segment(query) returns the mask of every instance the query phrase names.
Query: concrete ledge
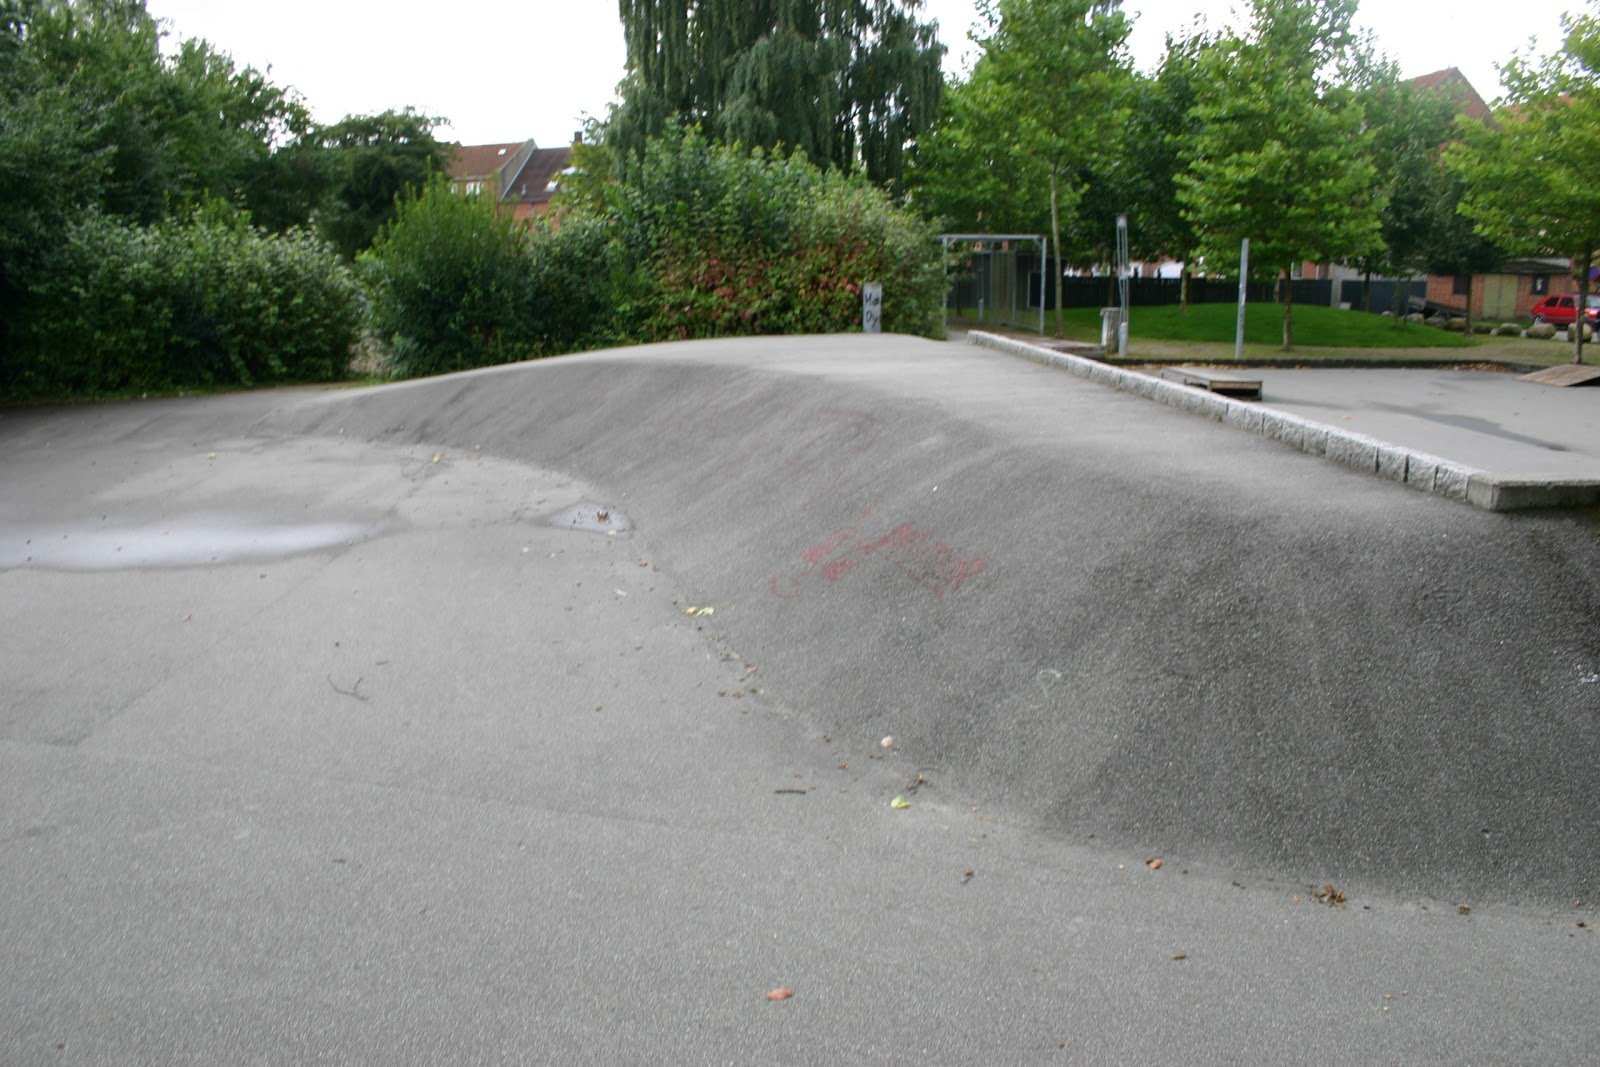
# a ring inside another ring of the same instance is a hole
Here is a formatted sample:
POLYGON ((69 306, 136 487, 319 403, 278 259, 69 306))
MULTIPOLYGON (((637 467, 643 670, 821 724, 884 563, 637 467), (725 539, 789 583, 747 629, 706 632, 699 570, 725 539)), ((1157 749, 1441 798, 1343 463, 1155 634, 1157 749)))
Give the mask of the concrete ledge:
POLYGON ((1087 380, 1203 416, 1363 472, 1490 511, 1600 506, 1600 482, 1578 479, 1506 479, 1432 455, 1312 421, 1299 416, 1112 366, 1103 362, 980 331, 969 332, 969 343, 1062 369, 1087 380))
POLYGON ((1466 500, 1476 506, 1491 511, 1503 511, 1539 508, 1571 508, 1600 506, 1600 484, 1582 479, 1548 479, 1532 480, 1498 479, 1481 475, 1472 475, 1466 485, 1466 500))

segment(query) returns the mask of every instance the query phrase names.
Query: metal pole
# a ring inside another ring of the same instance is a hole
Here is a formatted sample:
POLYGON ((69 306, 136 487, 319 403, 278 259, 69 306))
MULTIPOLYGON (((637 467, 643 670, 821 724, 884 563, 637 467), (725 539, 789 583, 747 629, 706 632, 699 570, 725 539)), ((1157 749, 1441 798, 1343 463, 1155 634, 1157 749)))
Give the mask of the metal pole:
POLYGON ((950 242, 948 236, 941 236, 942 258, 946 281, 946 291, 943 306, 943 326, 946 337, 948 340, 948 318, 950 295, 949 246, 950 242))
POLYGON ((1129 249, 1128 218, 1126 213, 1118 213, 1116 226, 1119 275, 1119 292, 1122 308, 1119 324, 1118 347, 1118 354, 1125 357, 1128 352, 1129 321, 1131 313, 1130 302, 1130 291, 1131 259, 1129 249))
POLYGON ((1040 276, 1039 311, 1039 333, 1042 339, 1045 331, 1045 317, 1046 283, 1049 266, 1049 246, 1047 237, 1040 237, 1039 241, 1042 252, 1040 276))
POLYGON ((1236 332, 1235 361, 1241 361, 1245 322, 1245 316, 1249 255, 1249 238, 1243 238, 1241 246, 1241 253, 1236 332))

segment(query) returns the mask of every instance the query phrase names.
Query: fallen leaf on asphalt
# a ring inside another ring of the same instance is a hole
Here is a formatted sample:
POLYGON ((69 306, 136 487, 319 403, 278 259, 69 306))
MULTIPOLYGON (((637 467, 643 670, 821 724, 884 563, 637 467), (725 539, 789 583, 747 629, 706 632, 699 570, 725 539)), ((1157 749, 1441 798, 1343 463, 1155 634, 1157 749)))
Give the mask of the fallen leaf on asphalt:
POLYGON ((1180 961, 1187 960, 1189 957, 1188 953, 1184 952, 1181 952, 1172 954, 1171 959, 1175 961, 1180 961))
POLYGON ((436 464, 440 462, 442 458, 442 454, 433 454, 431 462, 436 464))
POLYGON ((969 869, 965 871, 960 884, 966 884, 971 881, 975 874, 974 869, 969 869))
POLYGON ((1164 861, 1160 858, 1154 857, 1146 860, 1146 866, 1152 870, 1159 870, 1163 867, 1164 861))
POLYGON ((1331 884, 1326 884, 1320 889, 1313 887, 1313 898, 1322 903, 1334 908, 1343 908, 1348 899, 1348 895, 1331 884))
POLYGON ((895 738, 892 736, 885 736, 880 742, 880 746, 884 749, 891 749, 895 742, 895 738))
POLYGON ((191 621, 192 617, 192 613, 188 614, 185 614, 180 621, 185 622, 191 621))
POLYGON ((708 617, 714 615, 714 607, 708 607, 690 606, 685 609, 685 614, 692 617, 708 617))
POLYGON ((907 809, 911 806, 908 800, 902 795, 898 795, 892 799, 889 805, 892 809, 899 810, 903 810, 907 809))
POLYGON ((789 999, 794 995, 792 990, 785 988, 776 988, 766 994, 768 1001, 780 1001, 789 999))
POLYGON ((613 591, 617 596, 625 598, 628 594, 624 591, 619 588, 614 588, 613 591))

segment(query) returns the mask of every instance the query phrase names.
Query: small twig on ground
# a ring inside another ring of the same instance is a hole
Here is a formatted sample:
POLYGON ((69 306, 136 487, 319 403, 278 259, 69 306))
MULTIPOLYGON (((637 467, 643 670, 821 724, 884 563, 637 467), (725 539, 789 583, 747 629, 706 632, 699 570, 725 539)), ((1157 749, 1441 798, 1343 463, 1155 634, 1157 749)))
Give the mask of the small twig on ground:
POLYGON ((367 702, 369 697, 360 693, 359 688, 363 679, 359 676, 352 687, 348 690, 339 687, 333 680, 331 674, 326 677, 329 683, 336 693, 354 698, 362 702, 367 702))

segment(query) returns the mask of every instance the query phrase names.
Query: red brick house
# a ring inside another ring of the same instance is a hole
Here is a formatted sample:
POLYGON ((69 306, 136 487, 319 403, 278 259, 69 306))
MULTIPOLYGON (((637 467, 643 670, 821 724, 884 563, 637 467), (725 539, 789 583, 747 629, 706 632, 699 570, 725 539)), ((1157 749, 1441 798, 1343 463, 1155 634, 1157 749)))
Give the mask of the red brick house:
POLYGON ((547 214, 561 175, 571 166, 572 146, 542 150, 531 139, 519 143, 458 146, 446 172, 456 190, 465 195, 477 194, 494 197, 499 211, 520 221, 547 214))

